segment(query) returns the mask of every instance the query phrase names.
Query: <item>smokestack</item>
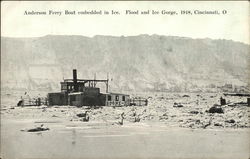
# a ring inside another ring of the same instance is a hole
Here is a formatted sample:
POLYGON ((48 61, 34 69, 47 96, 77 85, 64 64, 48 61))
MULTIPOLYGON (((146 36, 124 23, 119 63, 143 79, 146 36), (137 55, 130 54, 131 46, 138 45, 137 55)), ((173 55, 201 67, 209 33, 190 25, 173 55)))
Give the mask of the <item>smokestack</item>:
POLYGON ((77 78, 77 70, 75 69, 73 69, 73 80, 74 90, 75 92, 78 91, 77 78))

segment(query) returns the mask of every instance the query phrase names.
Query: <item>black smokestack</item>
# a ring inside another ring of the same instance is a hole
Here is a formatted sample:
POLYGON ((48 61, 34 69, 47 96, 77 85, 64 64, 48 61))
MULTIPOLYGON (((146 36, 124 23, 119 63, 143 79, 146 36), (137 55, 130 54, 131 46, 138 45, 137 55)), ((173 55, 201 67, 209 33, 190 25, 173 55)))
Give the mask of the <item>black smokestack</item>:
POLYGON ((75 69, 73 69, 73 79, 74 91, 78 91, 77 78, 77 70, 75 69))

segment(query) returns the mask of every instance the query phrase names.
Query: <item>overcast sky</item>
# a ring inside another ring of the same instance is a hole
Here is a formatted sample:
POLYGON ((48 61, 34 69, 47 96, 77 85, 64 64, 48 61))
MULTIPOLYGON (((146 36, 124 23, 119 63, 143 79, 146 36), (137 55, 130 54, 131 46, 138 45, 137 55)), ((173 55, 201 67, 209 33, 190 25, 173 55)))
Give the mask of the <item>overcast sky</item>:
POLYGON ((225 2, 209 2, 205 1, 195 2, 188 1, 184 2, 146 2, 148 1, 142 2, 113 2, 109 1, 105 2, 93 2, 89 1, 81 2, 58 2, 60 1, 52 2, 33 1, 29 2, 17 1, 13 2, 9 1, 3 1, 1 7, 1 32, 2 36, 15 37, 35 37, 44 36, 49 34, 58 35, 77 35, 90 36, 100 35, 127 36, 143 34, 153 34, 177 36, 196 38, 229 39, 242 42, 249 44, 249 2, 231 2, 233 1, 225 2), (73 10, 77 11, 92 10, 104 10, 111 11, 112 9, 120 12, 120 15, 80 15, 70 16, 62 15, 60 16, 56 15, 52 16, 46 15, 24 15, 24 11, 47 11, 47 13, 51 10, 56 11, 73 10), (166 15, 126 15, 125 10, 137 10, 141 11, 154 10, 163 11, 161 10, 171 11, 177 11, 179 14, 174 16, 166 15), (210 11, 217 10, 220 12, 223 10, 227 10, 227 14, 213 15, 180 15, 181 10, 198 10, 202 11, 206 10, 210 11))

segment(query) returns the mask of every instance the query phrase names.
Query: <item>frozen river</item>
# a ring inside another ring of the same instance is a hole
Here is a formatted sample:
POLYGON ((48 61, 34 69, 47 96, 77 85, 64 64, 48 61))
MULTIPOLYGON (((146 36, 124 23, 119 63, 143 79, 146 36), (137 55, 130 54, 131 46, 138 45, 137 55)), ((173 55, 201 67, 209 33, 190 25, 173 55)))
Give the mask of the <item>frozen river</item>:
POLYGON ((70 122, 61 120, 57 120, 42 122, 51 129, 49 131, 37 132, 29 133, 31 132, 19 131, 26 127, 34 127, 34 123, 38 126, 42 120, 4 120, 2 125, 1 144, 1 154, 3 159, 26 158, 113 158, 196 158, 225 158, 244 159, 249 157, 249 151, 250 147, 249 142, 249 129, 236 130, 232 129, 224 130, 207 129, 203 130, 196 130, 180 128, 172 128, 159 123, 129 123, 122 126, 116 125, 109 126, 104 123, 96 122, 85 123, 83 122, 70 122))
MULTIPOLYGON (((190 97, 183 97, 183 94, 158 94, 146 96, 149 101, 149 105, 145 107, 104 107, 100 109, 88 109, 84 107, 80 108, 69 106, 58 106, 50 107, 46 106, 36 107, 16 107, 16 102, 19 98, 18 92, 16 93, 2 93, 1 100, 1 156, 3 159, 26 158, 66 158, 64 159, 73 158, 99 158, 103 159, 108 158, 116 159, 131 158, 141 159, 162 158, 201 158, 213 159, 218 158, 231 159, 248 159, 250 156, 250 150, 249 107, 240 104, 232 106, 223 106, 224 114, 212 114, 206 112, 210 107, 219 102, 221 94, 188 94, 190 97), (42 124, 51 130, 40 132, 28 132, 20 130, 33 128, 42 124), (76 114, 85 112, 89 110, 90 122, 83 122, 76 114), (124 125, 116 125, 120 119, 120 114, 125 113, 124 125), (174 103, 180 103, 184 106, 180 108, 172 107, 174 103), (135 114, 140 115, 140 122, 134 122, 135 114), (203 127, 211 121, 210 125, 205 128, 203 127), (233 119, 234 123, 227 123, 233 119)), ((231 103, 243 102, 247 100, 242 97, 225 97, 227 101, 231 103)))

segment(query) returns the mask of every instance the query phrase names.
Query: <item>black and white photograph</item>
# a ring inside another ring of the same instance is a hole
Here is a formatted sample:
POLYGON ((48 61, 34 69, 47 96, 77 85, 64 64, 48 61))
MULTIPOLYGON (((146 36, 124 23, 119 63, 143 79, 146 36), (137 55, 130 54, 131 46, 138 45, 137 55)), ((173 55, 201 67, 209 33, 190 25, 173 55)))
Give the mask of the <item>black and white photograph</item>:
POLYGON ((0 159, 7 159, 191 159, 250 159, 250 50, 249 1, 108 1, 1 1, 1 72, 0 159))

